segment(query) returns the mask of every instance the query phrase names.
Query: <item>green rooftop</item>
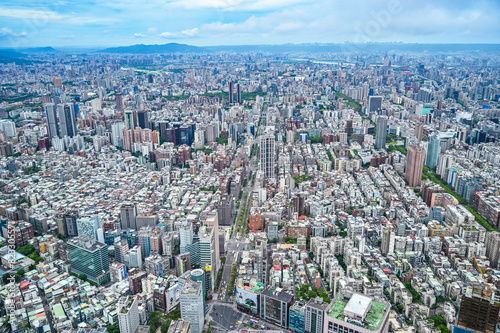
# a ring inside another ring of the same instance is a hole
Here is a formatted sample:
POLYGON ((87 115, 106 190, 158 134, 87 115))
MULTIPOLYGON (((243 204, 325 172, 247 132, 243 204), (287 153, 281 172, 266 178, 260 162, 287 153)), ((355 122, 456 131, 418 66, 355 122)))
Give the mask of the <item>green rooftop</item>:
MULTIPOLYGON (((380 328, 386 312, 386 306, 382 303, 372 300, 370 309, 367 314, 365 318, 365 328, 372 331, 376 331, 380 328)), ((331 306, 329 315, 334 318, 341 320, 344 320, 344 310, 348 302, 341 293, 334 302, 331 306)), ((355 322, 348 322, 355 325, 355 322)))

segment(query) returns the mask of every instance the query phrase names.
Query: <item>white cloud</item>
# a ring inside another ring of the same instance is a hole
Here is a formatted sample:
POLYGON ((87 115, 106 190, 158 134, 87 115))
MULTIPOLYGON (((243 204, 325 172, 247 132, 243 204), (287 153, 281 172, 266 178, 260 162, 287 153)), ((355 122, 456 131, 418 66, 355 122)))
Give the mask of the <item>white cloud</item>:
POLYGON ((286 8, 292 5, 311 2, 313 0, 188 0, 190 1, 182 0, 174 0, 171 4, 174 6, 190 9, 198 9, 209 8, 232 11, 254 11, 271 10, 281 8, 286 8))
POLYGON ((147 36, 141 33, 136 33, 132 36, 135 38, 144 38, 147 36))
POLYGON ((147 34, 151 35, 156 34, 158 29, 155 27, 151 27, 147 29, 147 34))
POLYGON ((22 32, 16 33, 11 29, 7 27, 4 27, 0 29, 0 37, 25 37, 28 35, 27 32, 22 32))
POLYGON ((178 39, 189 38, 193 38, 198 36, 199 30, 198 28, 192 28, 194 29, 183 30, 185 31, 170 33, 172 32, 164 32, 159 34, 158 36, 170 39, 178 39))
POLYGON ((17 18, 21 19, 52 20, 56 20, 64 18, 64 16, 58 13, 52 11, 46 10, 24 9, 15 9, 3 7, 0 7, 0 16, 5 17, 17 18))

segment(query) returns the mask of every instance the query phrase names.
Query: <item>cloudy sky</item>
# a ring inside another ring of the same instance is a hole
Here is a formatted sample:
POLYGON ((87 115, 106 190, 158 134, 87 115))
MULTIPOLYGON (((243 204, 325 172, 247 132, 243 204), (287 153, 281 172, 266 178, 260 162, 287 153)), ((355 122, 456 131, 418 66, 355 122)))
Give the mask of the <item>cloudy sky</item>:
POLYGON ((173 42, 202 46, 212 45, 265 44, 324 42, 392 42, 451 43, 500 43, 500 0, 283 0, 90 0, 68 1, 64 0, 44 1, 18 0, 14 1, 0 0, 0 48, 14 48, 38 46, 113 46, 139 44, 161 44, 173 42))

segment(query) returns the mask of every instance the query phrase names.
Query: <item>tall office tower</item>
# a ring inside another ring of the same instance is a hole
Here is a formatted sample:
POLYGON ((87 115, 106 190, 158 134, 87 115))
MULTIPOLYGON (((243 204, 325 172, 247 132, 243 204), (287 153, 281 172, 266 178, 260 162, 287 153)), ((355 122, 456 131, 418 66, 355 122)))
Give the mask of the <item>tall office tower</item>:
POLYGON ((489 258, 491 267, 495 268, 499 267, 500 251, 500 233, 496 232, 488 232, 486 236, 485 244, 486 246, 486 256, 489 258))
POLYGON ((195 241, 194 237, 193 226, 191 222, 185 221, 183 225, 179 228, 180 246, 180 254, 189 253, 190 255, 190 261, 192 265, 200 264, 199 242, 197 238, 195 241))
POLYGON ((387 123, 388 119, 387 116, 379 116, 377 119, 377 127, 376 132, 375 145, 376 149, 381 149, 385 148, 386 143, 387 129, 387 123))
POLYGON ((329 303, 324 302, 321 297, 317 297, 310 300, 306 305, 305 313, 304 330, 305 333, 323 333, 323 329, 324 323, 323 324, 324 314, 325 310, 329 303))
POLYGON ((458 333, 471 333, 475 332, 490 333, 495 333, 499 319, 500 307, 500 303, 498 299, 493 300, 483 297, 484 293, 484 286, 476 285, 476 284, 472 286, 472 294, 467 294, 462 296, 460 307, 456 324, 454 327, 453 332, 458 333))
POLYGON ((56 105, 53 103, 48 103, 44 105, 44 107, 47 119, 49 137, 51 138, 58 137, 59 135, 59 125, 57 117, 56 109, 56 105))
POLYGON ((466 141, 467 133, 467 129, 466 127, 462 127, 457 130, 457 138, 460 142, 464 142, 466 141))
POLYGON ((115 256, 115 260, 120 263, 126 263, 125 258, 126 254, 129 252, 129 248, 128 243, 126 240, 122 240, 118 236, 115 240, 114 244, 115 256))
POLYGON ((241 92, 241 88, 240 84, 237 84, 237 103, 240 104, 242 103, 241 92))
POLYGON ((188 280, 183 286, 180 292, 180 303, 181 315, 182 319, 188 321, 191 326, 191 333, 202 333, 205 318, 205 314, 202 282, 196 281, 188 280))
POLYGON ((119 325, 120 333, 135 333, 140 323, 140 320, 138 308, 138 302, 136 296, 125 296, 120 298, 117 305, 118 311, 118 321, 119 325))
POLYGON ((122 230, 127 229, 132 229, 137 230, 136 220, 137 212, 137 207, 133 204, 125 204, 120 207, 120 214, 121 228, 122 230))
POLYGON ((65 213, 63 217, 65 230, 67 231, 67 236, 69 237, 78 236, 77 218, 78 218, 77 214, 73 212, 69 212, 71 213, 65 213))
POLYGON ((111 139, 112 144, 115 146, 123 147, 123 130, 125 127, 125 123, 123 122, 118 122, 111 125, 111 130, 112 134, 111 139))
POLYGON ((434 133, 434 134, 430 136, 429 141, 427 153, 427 156, 425 164, 428 168, 433 169, 438 165, 438 160, 440 152, 441 146, 441 140, 438 133, 434 133))
POLYGON ((415 143, 409 145, 407 151, 407 158, 405 172, 405 179, 407 180, 410 187, 416 187, 421 185, 421 181, 424 161, 425 159, 425 149, 415 143))
POLYGON ((86 236, 97 240, 97 230, 101 228, 102 228, 102 222, 101 218, 97 215, 93 215, 95 216, 91 216, 77 219, 76 222, 78 234, 78 236, 86 236))
POLYGON ((199 238, 199 244, 200 264, 202 268, 207 268, 206 271, 207 274, 206 279, 207 279, 206 286, 210 291, 213 291, 215 284, 215 276, 213 276, 216 271, 216 267, 217 263, 216 261, 215 238, 214 231, 212 227, 202 226, 198 232, 199 238))
POLYGON ((109 269, 109 263, 108 246, 93 239, 86 236, 79 236, 68 240, 67 244, 68 252, 71 265, 71 272, 78 274, 84 274, 90 280, 100 285, 105 280, 109 280, 110 276, 109 269))
POLYGON ((54 87, 57 88, 62 88, 63 84, 62 83, 62 79, 60 78, 55 78, 53 79, 54 87))
POLYGON ((77 131, 76 121, 74 109, 74 105, 70 103, 64 104, 58 104, 57 108, 58 108, 59 119, 60 125, 60 136, 61 138, 65 136, 72 137, 76 136, 78 134, 77 131))
POLYGON ((140 247, 137 245, 130 249, 130 250, 126 256, 125 254, 125 260, 128 267, 136 267, 140 269, 142 269, 143 266, 142 261, 142 253, 140 247))
POLYGON ((423 123, 419 122, 418 122, 415 127, 414 134, 415 136, 419 142, 422 141, 423 135, 423 123))
POLYGON ((222 251, 224 250, 220 248, 221 239, 219 238, 222 238, 222 244, 224 244, 224 238, 225 236, 223 234, 219 235, 219 231, 218 214, 217 210, 212 210, 214 211, 209 212, 206 219, 204 223, 204 225, 211 227, 212 227, 214 233, 215 243, 214 241, 215 249, 215 263, 216 267, 214 267, 214 271, 218 271, 219 267, 218 268, 220 257, 220 253, 225 251, 222 251))
POLYGON ((374 112, 375 113, 380 113, 380 112, 382 109, 382 96, 370 96, 369 99, 368 108, 368 112, 370 113, 374 112))
POLYGON ((141 110, 137 112, 137 116, 138 124, 135 125, 139 127, 145 129, 149 128, 149 123, 148 112, 144 110, 141 110))
POLYGON ((139 246, 141 249, 143 259, 155 254, 161 254, 161 246, 162 242, 161 239, 162 235, 162 231, 161 227, 142 227, 139 232, 139 246))
POLYGON ((390 226, 383 227, 382 234, 381 251, 382 255, 387 256, 388 253, 392 253, 394 252, 395 244, 395 234, 390 226))
POLYGON ((231 105, 234 101, 234 95, 233 86, 233 82, 231 82, 233 81, 229 82, 229 102, 231 105))
POLYGON ((124 115, 125 119, 125 124, 127 128, 133 130, 137 125, 136 117, 136 113, 135 112, 131 110, 127 110, 124 115))
MULTIPOLYGON (((205 303, 205 300, 208 294, 207 285, 208 285, 205 273, 202 269, 195 269, 190 272, 190 276, 192 281, 197 281, 202 283, 203 302, 205 303)), ((204 303, 203 309, 207 309, 206 308, 204 303)))
POLYGON ((5 135, 10 138, 14 138, 17 137, 16 127, 15 122, 5 119, 0 119, 0 130, 5 132, 5 135))
POLYGON ((260 170, 263 171, 265 178, 275 178, 276 157, 275 148, 275 136, 271 133, 266 133, 260 137, 260 170))
POLYGON ((124 111, 123 98, 122 94, 121 93, 117 93, 115 94, 116 106, 116 110, 119 111, 124 111))
POLYGON ((193 227, 191 222, 185 221, 182 224, 179 229, 180 247, 180 254, 182 254, 188 252, 188 246, 192 244, 193 240, 193 227))

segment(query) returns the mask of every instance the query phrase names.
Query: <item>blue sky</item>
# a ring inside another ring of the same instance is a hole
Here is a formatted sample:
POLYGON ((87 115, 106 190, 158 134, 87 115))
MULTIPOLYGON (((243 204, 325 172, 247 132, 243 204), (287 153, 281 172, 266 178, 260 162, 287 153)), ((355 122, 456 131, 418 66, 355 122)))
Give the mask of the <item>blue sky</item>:
POLYGON ((78 1, 56 0, 51 2, 23 0, 10 1, 0 0, 0 48, 17 48, 37 46, 113 46, 139 44, 161 44, 173 42, 202 46, 211 45, 272 44, 320 42, 393 42, 448 43, 500 43, 500 1, 496 0, 419 0, 252 0, 113 0, 82 0, 78 1))

